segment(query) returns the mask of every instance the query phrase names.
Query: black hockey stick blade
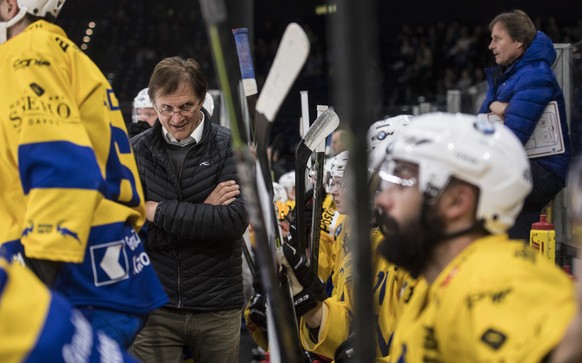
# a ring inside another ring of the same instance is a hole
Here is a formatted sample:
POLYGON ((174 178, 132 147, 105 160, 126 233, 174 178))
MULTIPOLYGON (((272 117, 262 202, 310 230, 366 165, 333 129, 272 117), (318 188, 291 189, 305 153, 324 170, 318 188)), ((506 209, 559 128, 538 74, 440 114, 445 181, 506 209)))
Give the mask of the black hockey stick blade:
POLYGON ((319 248, 321 225, 323 197, 323 182, 322 182, 324 170, 323 169, 325 156, 323 152, 316 152, 314 168, 316 172, 313 196, 312 230, 310 244, 310 266, 315 276, 318 276, 319 248))

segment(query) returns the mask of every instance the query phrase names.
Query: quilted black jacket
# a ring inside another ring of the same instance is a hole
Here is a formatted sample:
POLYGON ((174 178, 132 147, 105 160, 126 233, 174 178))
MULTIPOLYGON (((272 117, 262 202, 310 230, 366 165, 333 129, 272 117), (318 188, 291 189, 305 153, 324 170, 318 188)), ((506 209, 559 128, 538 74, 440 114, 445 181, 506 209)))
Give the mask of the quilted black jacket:
POLYGON ((248 217, 243 200, 240 196, 228 206, 215 206, 202 203, 220 182, 233 179, 238 181, 231 144, 232 140, 230 130, 210 122, 210 117, 206 112, 203 139, 189 151, 180 170, 175 171, 164 147, 161 124, 157 121, 153 127, 130 140, 135 152, 146 201, 159 201, 153 223, 146 223, 147 234, 146 249, 170 300, 169 306, 196 311, 215 311, 241 308, 243 303, 241 241, 248 222, 248 217))

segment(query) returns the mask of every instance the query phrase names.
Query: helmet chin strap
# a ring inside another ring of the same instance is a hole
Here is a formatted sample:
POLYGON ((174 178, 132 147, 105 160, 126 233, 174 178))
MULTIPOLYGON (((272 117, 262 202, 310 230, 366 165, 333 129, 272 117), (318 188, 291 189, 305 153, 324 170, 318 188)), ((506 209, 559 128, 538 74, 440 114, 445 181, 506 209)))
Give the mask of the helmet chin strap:
POLYGON ((6 22, 0 22, 0 44, 2 44, 6 42, 8 38, 8 29, 15 25, 18 22, 25 16, 27 12, 27 8, 25 7, 21 7, 18 13, 11 19, 6 22))

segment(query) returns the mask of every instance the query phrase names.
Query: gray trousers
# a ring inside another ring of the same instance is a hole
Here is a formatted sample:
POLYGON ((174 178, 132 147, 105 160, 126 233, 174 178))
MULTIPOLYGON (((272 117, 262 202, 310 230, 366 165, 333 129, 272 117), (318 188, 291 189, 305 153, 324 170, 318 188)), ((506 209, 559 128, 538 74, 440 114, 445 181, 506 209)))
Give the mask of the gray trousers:
POLYGON ((136 357, 145 363, 181 363, 184 358, 184 348, 189 347, 192 353, 193 362, 198 363, 237 363, 239 358, 239 352, 241 321, 241 309, 215 312, 202 313, 176 309, 161 308, 149 314, 145 325, 135 339, 130 351, 136 357))

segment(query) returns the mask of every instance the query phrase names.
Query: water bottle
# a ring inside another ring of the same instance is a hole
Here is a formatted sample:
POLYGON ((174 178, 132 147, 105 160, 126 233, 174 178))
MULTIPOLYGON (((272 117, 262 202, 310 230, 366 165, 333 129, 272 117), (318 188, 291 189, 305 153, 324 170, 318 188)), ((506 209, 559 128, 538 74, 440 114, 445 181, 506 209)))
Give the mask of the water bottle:
POLYGON ((555 263, 555 249, 556 245, 555 240, 555 234, 554 225, 547 222, 545 214, 541 214, 538 222, 533 223, 530 233, 530 246, 545 258, 555 263))

